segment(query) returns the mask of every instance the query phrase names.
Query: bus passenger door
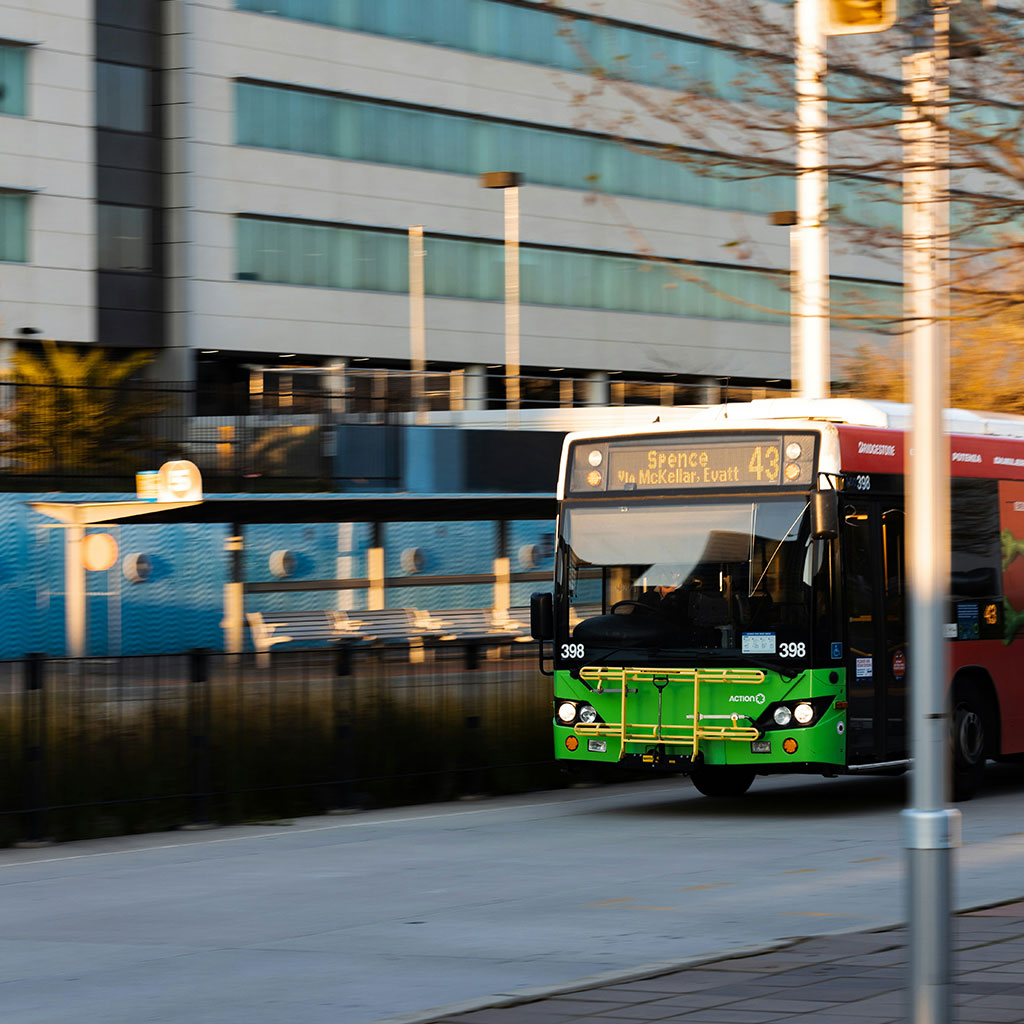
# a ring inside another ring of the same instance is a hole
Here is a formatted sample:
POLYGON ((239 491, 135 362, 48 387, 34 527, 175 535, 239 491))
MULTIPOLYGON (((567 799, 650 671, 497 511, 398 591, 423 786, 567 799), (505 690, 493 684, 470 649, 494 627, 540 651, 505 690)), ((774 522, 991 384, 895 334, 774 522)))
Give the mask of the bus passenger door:
POLYGON ((908 685, 905 606, 904 511, 893 501, 858 498, 844 504, 843 578, 846 586, 848 713, 848 758, 850 764, 865 764, 899 760, 907 756, 907 689, 908 685))

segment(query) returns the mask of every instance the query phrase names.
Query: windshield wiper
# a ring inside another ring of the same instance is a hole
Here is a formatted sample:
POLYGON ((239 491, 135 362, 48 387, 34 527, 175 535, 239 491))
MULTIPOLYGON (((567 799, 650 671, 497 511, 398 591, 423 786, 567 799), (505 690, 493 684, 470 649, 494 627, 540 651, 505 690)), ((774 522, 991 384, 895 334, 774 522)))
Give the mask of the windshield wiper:
MULTIPOLYGON (((800 511, 797 516, 785 532, 767 561, 761 574, 754 586, 749 589, 748 597, 755 596, 760 585, 764 579, 775 558, 788 538, 790 533, 800 520, 809 507, 809 500, 800 511)), ((752 558, 754 546, 754 531, 756 524, 756 502, 754 506, 755 511, 752 516, 751 553, 752 558)))

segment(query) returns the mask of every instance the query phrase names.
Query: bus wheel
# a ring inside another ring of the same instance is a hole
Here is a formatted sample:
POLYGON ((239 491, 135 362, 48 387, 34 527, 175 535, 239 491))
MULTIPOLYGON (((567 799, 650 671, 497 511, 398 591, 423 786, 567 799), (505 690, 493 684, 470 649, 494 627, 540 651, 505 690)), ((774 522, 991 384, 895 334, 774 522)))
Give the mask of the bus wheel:
POLYGON ((952 719, 952 744, 953 798, 957 801, 969 800, 980 787, 984 773, 986 741, 985 721, 978 701, 972 695, 957 695, 954 700, 952 719))
POLYGON ((753 769, 737 766, 714 766, 699 768, 692 773, 690 777, 696 789, 702 794, 709 797, 739 797, 746 793, 753 781, 755 774, 753 769))

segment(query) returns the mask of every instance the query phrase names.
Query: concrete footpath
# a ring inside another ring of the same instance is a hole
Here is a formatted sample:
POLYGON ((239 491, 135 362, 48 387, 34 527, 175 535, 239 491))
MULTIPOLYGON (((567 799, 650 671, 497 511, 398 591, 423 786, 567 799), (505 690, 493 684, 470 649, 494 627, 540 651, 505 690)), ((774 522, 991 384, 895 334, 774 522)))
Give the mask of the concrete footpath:
MULTIPOLYGON (((720 958, 696 958, 683 967, 659 965, 587 979, 557 990, 512 993, 506 997, 391 1019, 394 1024, 566 1024, 573 1022, 691 1024, 756 1024, 803 1019, 819 1024, 901 1024, 911 1019, 907 1005, 907 933, 903 927, 789 941, 720 958)), ((953 923, 955 1021, 959 1024, 1024 1021, 1024 901, 958 913, 953 923)))

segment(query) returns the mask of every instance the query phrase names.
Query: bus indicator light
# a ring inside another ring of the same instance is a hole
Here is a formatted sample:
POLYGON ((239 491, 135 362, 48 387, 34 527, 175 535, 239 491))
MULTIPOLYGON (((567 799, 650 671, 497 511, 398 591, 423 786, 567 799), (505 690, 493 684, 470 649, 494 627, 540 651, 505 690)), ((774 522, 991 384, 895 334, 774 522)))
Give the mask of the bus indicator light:
POLYGON ((596 467, 600 465, 602 461, 602 454, 600 450, 595 449, 590 452, 588 456, 588 462, 592 467, 596 467))
POLYGON ((565 745, 568 750, 572 752, 577 750, 579 746, 579 740, 574 736, 570 736, 565 739, 565 745))
POLYGON ((798 742, 793 737, 788 737, 783 742, 783 750, 788 754, 792 755, 798 750, 798 742))
POLYGON ((800 466, 796 463, 788 463, 785 468, 785 476, 787 480, 794 481, 798 479, 801 471, 800 466))
POLYGON ((586 479, 588 484, 592 487, 597 487, 601 482, 602 478, 601 473, 595 469, 588 472, 586 479))
POLYGON ((799 443, 795 441, 793 441, 787 444, 785 451, 786 458, 792 461, 799 459, 802 453, 802 449, 799 443))
POLYGON ((592 739, 588 739, 588 751, 596 753, 607 753, 607 740, 592 739))

